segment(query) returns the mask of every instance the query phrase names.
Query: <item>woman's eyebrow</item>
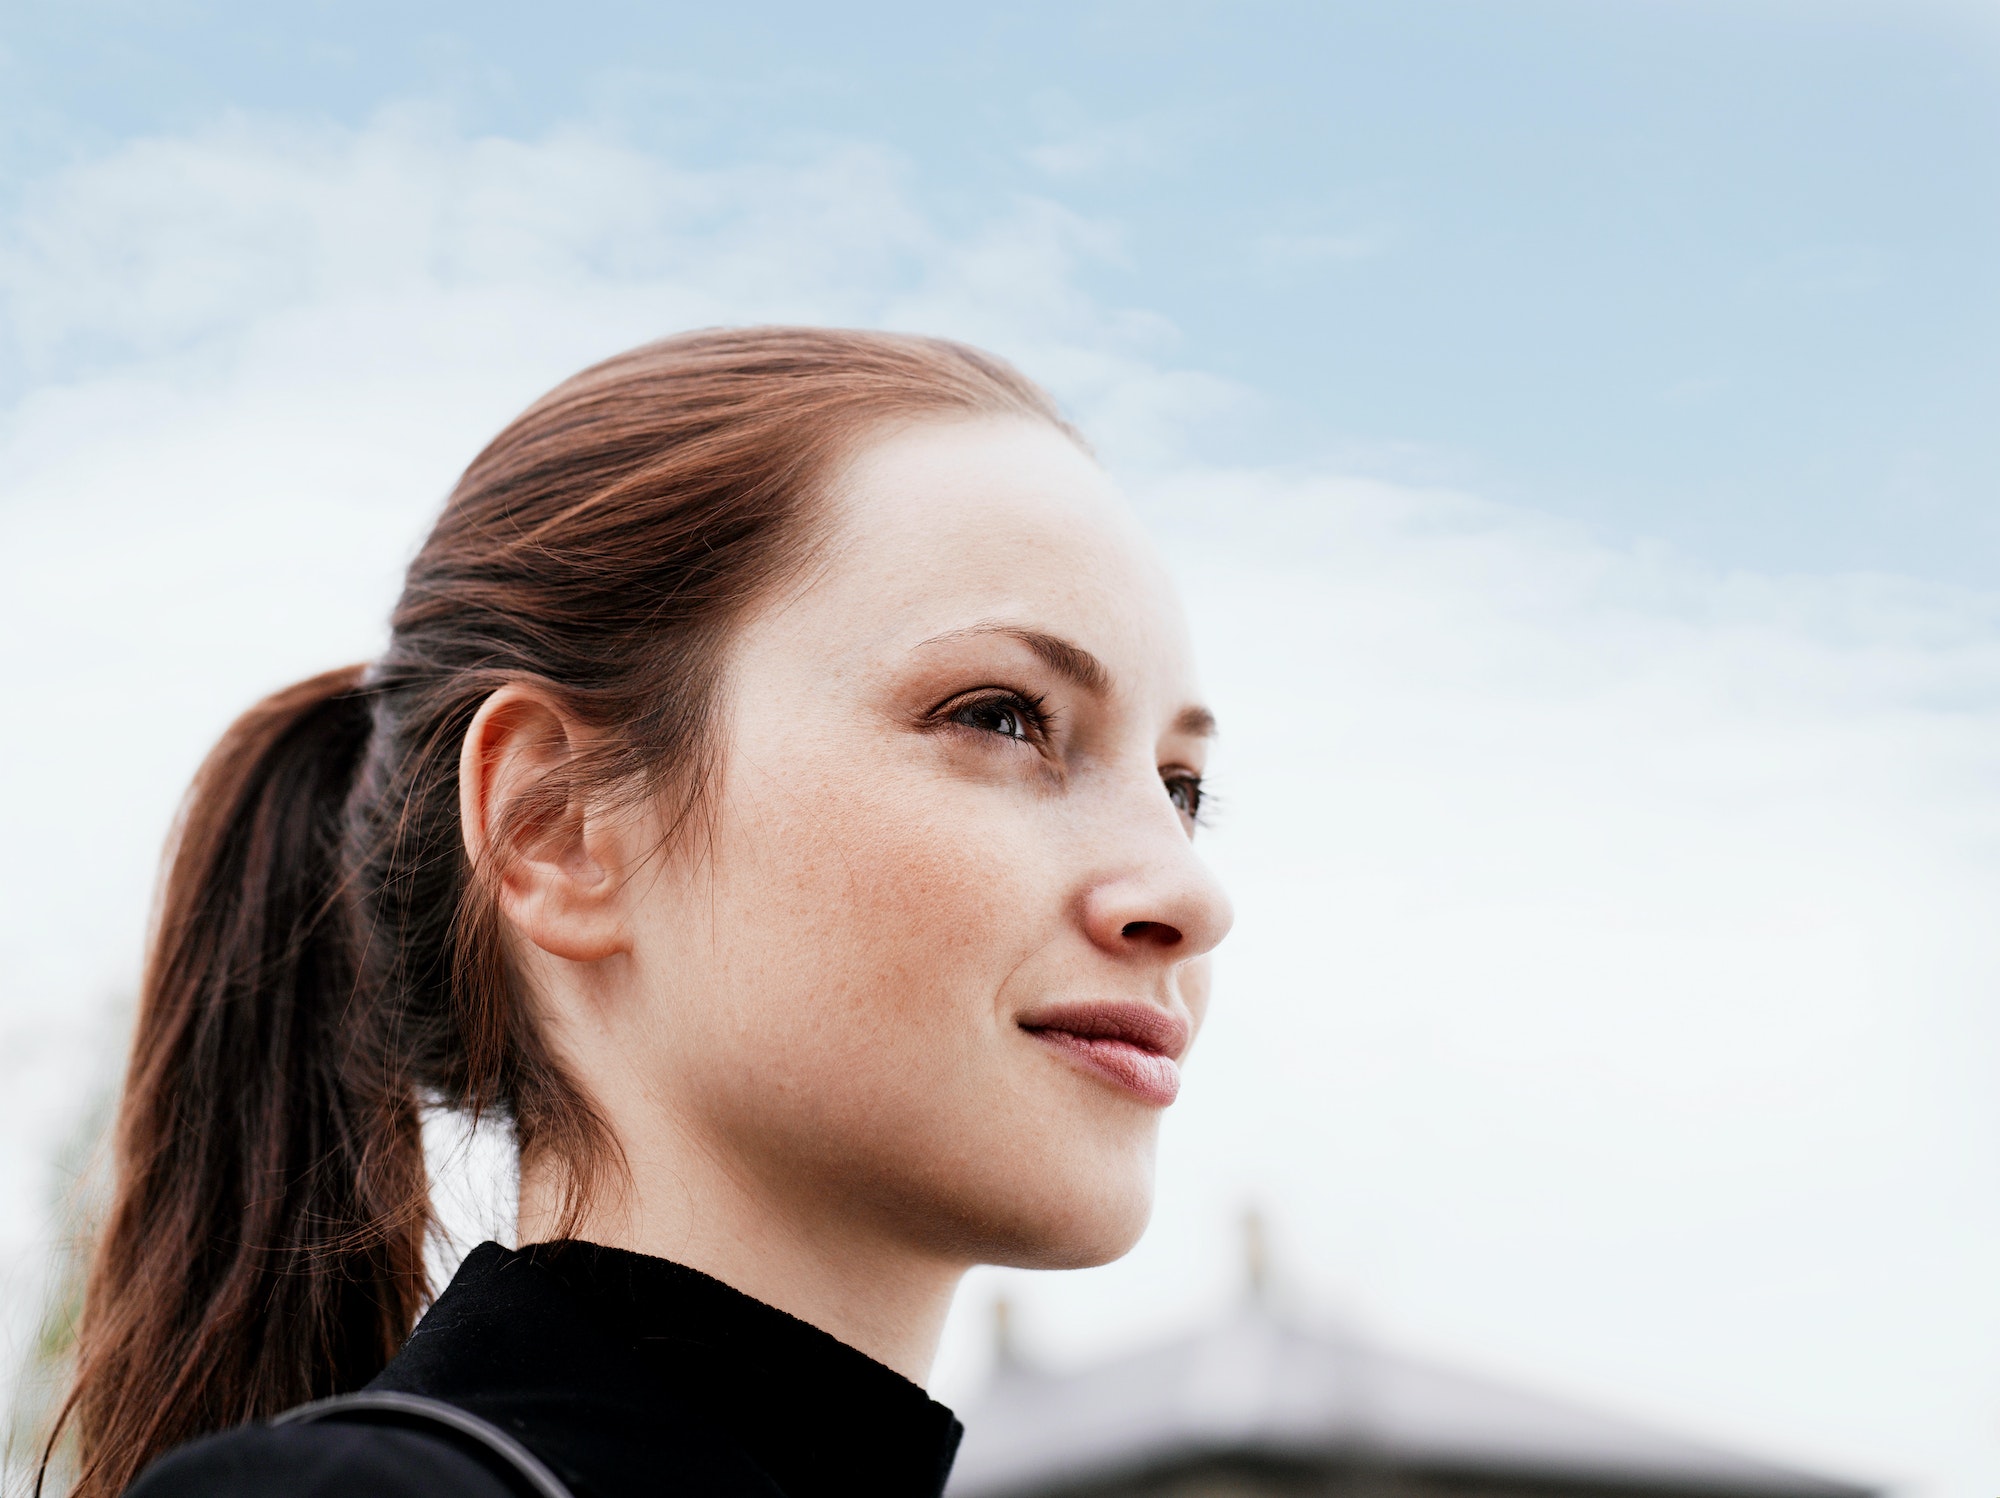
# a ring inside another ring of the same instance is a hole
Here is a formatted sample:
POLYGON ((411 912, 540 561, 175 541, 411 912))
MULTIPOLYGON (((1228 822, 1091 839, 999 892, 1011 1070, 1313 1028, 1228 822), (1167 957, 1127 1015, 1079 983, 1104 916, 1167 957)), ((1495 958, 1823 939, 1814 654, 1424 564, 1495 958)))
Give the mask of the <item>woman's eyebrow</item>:
MULTIPOLYGON (((996 622, 969 626, 925 639, 917 648, 986 635, 1000 635, 1020 642, 1059 675, 1085 691, 1100 697, 1109 693, 1110 672, 1094 654, 1074 642, 1047 632, 1027 627, 996 622)), ((1192 737, 1213 737, 1217 727, 1213 713, 1203 706, 1191 705, 1182 709, 1174 719, 1173 732, 1192 737)))
POLYGON ((998 623, 969 626, 934 636, 920 643, 919 648, 985 635, 999 635, 1014 639, 1034 653, 1052 670, 1084 691, 1100 696, 1108 694, 1111 676, 1101 661, 1087 649, 1062 637, 1031 628, 998 623))
POLYGON ((1216 718, 1209 709, 1197 705, 1184 708, 1175 718, 1173 728, 1176 733, 1194 737, 1208 738, 1214 736, 1217 730, 1216 718))

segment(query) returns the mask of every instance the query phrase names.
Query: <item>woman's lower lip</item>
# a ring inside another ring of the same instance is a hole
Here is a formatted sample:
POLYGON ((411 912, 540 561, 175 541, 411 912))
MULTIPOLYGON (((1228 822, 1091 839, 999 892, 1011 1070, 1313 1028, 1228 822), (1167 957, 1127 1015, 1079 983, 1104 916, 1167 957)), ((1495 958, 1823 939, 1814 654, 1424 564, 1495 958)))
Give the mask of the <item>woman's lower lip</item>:
POLYGON ((1175 1101, 1180 1085, 1180 1071, 1174 1059, 1116 1039, 1086 1037, 1057 1029, 1036 1029, 1028 1033, 1063 1052, 1068 1059, 1151 1106, 1164 1107, 1175 1101))

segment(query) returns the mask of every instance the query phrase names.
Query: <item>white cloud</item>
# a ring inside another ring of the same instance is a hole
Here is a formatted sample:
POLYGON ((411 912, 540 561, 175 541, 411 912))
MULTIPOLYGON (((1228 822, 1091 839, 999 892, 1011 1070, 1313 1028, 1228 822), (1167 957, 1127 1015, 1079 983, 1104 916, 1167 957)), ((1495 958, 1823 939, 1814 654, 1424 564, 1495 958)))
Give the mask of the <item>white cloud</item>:
MULTIPOLYGON (((1685 557, 1605 549, 1523 511, 1330 475, 1201 470, 1179 434, 1244 391, 1169 364, 1173 331, 1157 318, 1104 308, 1078 290, 1077 266, 1116 248, 1102 225, 1026 200, 968 236, 942 232, 883 154, 844 148, 803 164, 695 172, 583 132, 532 142, 462 138, 443 117, 410 110, 351 133, 242 118, 201 135, 140 143, 41 183, 0 236, 0 314, 26 375, 0 426, 0 647, 11 692, 0 828, 0 1247, 22 1264, 50 1156, 90 1084, 116 1068, 109 998, 130 989, 153 860, 177 791, 229 715, 270 687, 374 650, 400 567, 460 464, 526 399, 587 360, 678 326, 776 317, 925 327, 995 344, 1056 385, 1139 488, 1186 580, 1226 736, 1214 848, 1240 904, 1216 1016, 1170 1126, 1159 1228, 1130 1262, 1081 1277, 1021 1280, 1028 1332, 1060 1357, 1191 1314, 1227 1280, 1229 1218, 1245 1193, 1273 1203, 1300 1279, 1421 1340, 1750 1443, 1972 1498, 2000 1456, 1998 1290, 2000 1118, 1981 1064, 1995 1054, 2000 623, 1993 598, 1889 579, 1716 575, 1685 557)), ((975 1304, 958 1326, 946 1384, 964 1386, 975 1304)))
POLYGON ((1086 123, 1052 101, 1043 111, 1052 127, 1051 138, 1025 152, 1025 159, 1043 173, 1058 179, 1077 179, 1113 172, 1130 172, 1155 166, 1169 138, 1181 132, 1174 122, 1165 118, 1131 119, 1108 123, 1086 123))

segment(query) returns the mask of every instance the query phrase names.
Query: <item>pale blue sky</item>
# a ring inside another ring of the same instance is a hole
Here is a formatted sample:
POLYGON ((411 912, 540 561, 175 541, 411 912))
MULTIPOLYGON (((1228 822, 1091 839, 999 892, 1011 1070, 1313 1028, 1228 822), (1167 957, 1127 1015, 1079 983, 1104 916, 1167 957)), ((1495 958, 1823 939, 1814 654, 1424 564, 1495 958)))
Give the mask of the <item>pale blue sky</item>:
MULTIPOLYGON (((1209 457, 1338 461, 1345 469, 1448 482, 1585 522, 1614 544, 1657 537, 1722 568, 1900 571, 1992 587, 2000 573, 2000 6, 1619 0, 1468 0, 1323 4, 689 5, 583 0, 557 6, 136 0, 7 0, 0 39, 0 169, 8 202, 56 169, 146 134, 195 130, 231 109, 355 124, 388 103, 443 102, 467 129, 532 139, 579 120, 697 165, 769 160, 840 138, 888 148, 904 163, 913 197, 946 225, 1027 194, 1063 205, 1105 230, 1104 251, 1077 273, 1093 298, 1162 320, 1157 358, 1249 386, 1255 398, 1195 434, 1209 457)), ((64 373, 17 366, 0 397, 64 373)))

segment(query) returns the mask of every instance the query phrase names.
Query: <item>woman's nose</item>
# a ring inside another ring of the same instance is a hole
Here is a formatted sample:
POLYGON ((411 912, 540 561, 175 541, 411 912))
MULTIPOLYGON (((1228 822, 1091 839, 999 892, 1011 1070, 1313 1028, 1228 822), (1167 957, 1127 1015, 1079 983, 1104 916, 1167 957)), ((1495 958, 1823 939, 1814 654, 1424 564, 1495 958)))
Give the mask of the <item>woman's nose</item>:
POLYGON ((1083 921, 1089 937, 1099 948, 1122 957, 1154 957, 1177 963, 1205 954, 1222 941, 1234 920, 1230 903, 1218 880, 1197 855, 1175 817, 1166 829, 1166 835, 1134 838, 1127 857, 1103 868, 1084 895, 1083 921))

